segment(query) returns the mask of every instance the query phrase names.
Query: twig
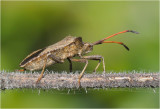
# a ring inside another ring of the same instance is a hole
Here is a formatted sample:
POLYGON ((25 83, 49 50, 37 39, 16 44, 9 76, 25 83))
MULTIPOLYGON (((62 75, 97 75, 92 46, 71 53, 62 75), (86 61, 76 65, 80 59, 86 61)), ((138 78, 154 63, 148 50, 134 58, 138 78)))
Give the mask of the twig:
MULTIPOLYGON (((45 74, 40 83, 36 84, 36 81, 38 77, 40 74, 36 72, 32 73, 9 72, 1 71, 0 76, 0 89, 7 89, 26 88, 30 88, 35 89, 33 88, 49 89, 53 89, 72 88, 79 88, 78 81, 78 79, 79 73, 69 73, 67 74, 66 72, 58 73, 49 73, 45 74)), ((102 74, 93 73, 89 74, 85 73, 85 74, 81 80, 81 88, 106 88, 129 87, 153 87, 151 88, 159 87, 160 76, 159 73, 135 73, 131 72, 129 73, 100 73, 102 74)))

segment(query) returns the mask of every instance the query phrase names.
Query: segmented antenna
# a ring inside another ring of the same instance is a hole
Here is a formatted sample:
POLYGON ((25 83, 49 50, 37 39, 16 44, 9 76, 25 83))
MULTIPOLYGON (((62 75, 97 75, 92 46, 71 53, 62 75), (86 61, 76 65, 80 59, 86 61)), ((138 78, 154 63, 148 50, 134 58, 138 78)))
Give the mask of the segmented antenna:
POLYGON ((131 32, 137 34, 138 34, 140 33, 132 30, 124 30, 126 31, 119 32, 110 36, 107 37, 101 40, 94 42, 93 45, 96 45, 104 43, 115 43, 123 45, 128 51, 129 49, 125 44, 121 42, 111 41, 104 41, 110 38, 119 34, 126 33, 127 32, 131 32))

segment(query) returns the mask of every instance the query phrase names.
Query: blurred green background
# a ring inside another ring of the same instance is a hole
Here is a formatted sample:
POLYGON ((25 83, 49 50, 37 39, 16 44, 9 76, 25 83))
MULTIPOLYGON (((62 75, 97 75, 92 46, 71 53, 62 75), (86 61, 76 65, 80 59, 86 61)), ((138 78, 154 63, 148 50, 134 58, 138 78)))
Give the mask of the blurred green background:
MULTIPOLYGON (((40 1, 35 2, 19 1, 2 1, 1 4, 1 59, 1 70, 13 71, 16 69, 20 69, 19 64, 27 55, 33 51, 55 43, 68 35, 77 36, 81 36, 84 42, 94 42, 101 39, 118 32, 129 29, 138 31, 140 34, 125 33, 108 40, 124 42, 130 49, 128 53, 121 45, 115 44, 104 44, 94 47, 94 51, 88 55, 96 54, 104 56, 106 65, 107 72, 112 71, 116 72, 137 70, 135 71, 158 72, 159 70, 158 56, 159 50, 159 9, 158 1, 98 1, 59 1, 46 1, 48 2, 40 1)), ((40 90, 31 90, 27 89, 21 90, 8 90, 1 92, 2 104, 3 108, 54 108, 84 108, 99 107, 118 108, 158 108, 159 103, 158 94, 159 89, 152 89, 138 88, 134 89, 126 88, 122 89, 116 88, 118 89, 104 89, 96 90, 88 89, 87 94, 85 90, 71 90, 69 94, 67 94, 68 90, 59 91, 55 90, 50 90, 46 91, 40 90)), ((56 64, 46 69, 62 72, 60 71, 69 71, 67 60, 64 64, 56 64)), ((92 73, 93 70, 97 63, 98 62, 90 61, 85 73, 92 73)), ((84 64, 74 63, 73 68, 74 71, 81 70, 84 64)), ((101 65, 98 71, 100 72, 103 70, 101 65)))

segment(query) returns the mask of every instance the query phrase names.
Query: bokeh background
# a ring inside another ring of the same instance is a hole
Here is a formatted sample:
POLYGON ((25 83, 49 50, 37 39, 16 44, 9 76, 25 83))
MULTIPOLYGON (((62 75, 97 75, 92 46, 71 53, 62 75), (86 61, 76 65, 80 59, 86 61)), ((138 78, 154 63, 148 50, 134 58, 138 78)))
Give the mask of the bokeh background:
MULTIPOLYGON (((108 40, 124 42, 130 49, 129 52, 119 44, 104 44, 94 47, 94 51, 88 55, 96 54, 104 56, 106 65, 107 72, 113 71, 114 72, 130 71, 157 72, 159 71, 158 55, 159 39, 159 11, 158 13, 159 8, 158 1, 65 1, 38 1, 34 2, 28 1, 1 1, 1 64, 1 70, 13 71, 16 69, 20 69, 19 64, 27 55, 33 51, 55 43, 68 35, 77 36, 81 36, 84 42, 94 42, 101 39, 118 32, 129 29, 138 31, 140 34, 125 33, 108 40)), ((159 89, 133 88, 119 88, 115 89, 88 89, 70 90, 70 94, 67 90, 49 90, 45 91, 36 89, 34 90, 25 89, 7 90, 1 92, 1 104, 3 108, 70 108, 89 108, 93 107, 124 108, 158 108, 159 102, 158 95, 159 97, 159 89)), ((62 71, 69 71, 67 60, 64 64, 56 64, 46 69, 60 72, 62 71)), ((90 61, 85 73, 91 73, 98 62, 90 61)), ((74 71, 83 69, 84 64, 74 63, 73 68, 74 71)), ((100 74, 102 70, 102 65, 101 65, 98 70, 100 74)))

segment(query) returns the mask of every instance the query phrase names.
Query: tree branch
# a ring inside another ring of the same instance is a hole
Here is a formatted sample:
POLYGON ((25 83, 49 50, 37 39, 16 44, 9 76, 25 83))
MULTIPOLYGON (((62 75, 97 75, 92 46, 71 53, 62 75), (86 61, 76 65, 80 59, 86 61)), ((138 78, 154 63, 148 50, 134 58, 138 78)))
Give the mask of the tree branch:
MULTIPOLYGON (((9 72, 1 71, 0 76, 0 89, 7 89, 26 88, 30 88, 34 89, 35 88, 50 89, 75 88, 79 88, 78 81, 78 79, 79 73, 69 73, 67 74, 66 72, 58 73, 50 73, 45 74, 40 83, 36 84, 36 81, 40 74, 37 72, 31 73, 9 72)), ((95 73, 89 74, 85 73, 81 80, 81 88, 104 88, 131 87, 159 87, 160 76, 159 73, 135 73, 132 72, 128 73, 103 73, 99 74, 95 73)))

